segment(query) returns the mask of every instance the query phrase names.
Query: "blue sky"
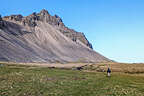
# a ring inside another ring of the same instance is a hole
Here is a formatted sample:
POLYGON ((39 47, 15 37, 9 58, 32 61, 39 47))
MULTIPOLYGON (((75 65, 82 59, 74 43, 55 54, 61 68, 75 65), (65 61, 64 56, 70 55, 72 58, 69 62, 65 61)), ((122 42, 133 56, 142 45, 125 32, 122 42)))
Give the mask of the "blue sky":
POLYGON ((66 25, 71 28, 75 29, 76 31, 83 32, 91 43, 93 44, 94 50, 111 59, 120 62, 144 62, 144 0, 1 0, 0 13, 3 17, 4 16, 12 14, 21 14, 25 16, 30 14, 33 12, 38 12, 42 9, 47 9, 51 15, 57 14, 62 18, 65 24, 66 25))

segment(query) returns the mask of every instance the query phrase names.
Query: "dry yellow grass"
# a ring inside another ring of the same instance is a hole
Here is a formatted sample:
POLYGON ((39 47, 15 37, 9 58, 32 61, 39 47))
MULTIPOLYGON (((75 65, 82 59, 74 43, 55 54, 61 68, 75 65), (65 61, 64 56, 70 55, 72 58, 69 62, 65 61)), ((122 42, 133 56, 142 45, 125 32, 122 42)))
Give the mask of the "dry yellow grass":
POLYGON ((106 71, 108 67, 111 68, 112 72, 119 72, 130 73, 134 74, 135 73, 144 73, 144 64, 140 63, 134 63, 136 64, 132 63, 134 64, 126 63, 98 63, 96 64, 92 64, 86 67, 86 69, 96 71, 106 71))
POLYGON ((69 69, 77 67, 84 67, 82 68, 86 71, 94 71, 105 72, 109 66, 111 68, 112 72, 121 72, 134 74, 135 73, 144 73, 144 64, 142 63, 130 63, 132 64, 128 63, 114 63, 110 62, 104 63, 65 63, 67 64, 54 63, 50 64, 46 63, 21 63, 5 62, 0 62, 0 64, 16 65, 33 66, 31 67, 35 66, 42 67, 47 67, 62 68, 67 68, 69 69))

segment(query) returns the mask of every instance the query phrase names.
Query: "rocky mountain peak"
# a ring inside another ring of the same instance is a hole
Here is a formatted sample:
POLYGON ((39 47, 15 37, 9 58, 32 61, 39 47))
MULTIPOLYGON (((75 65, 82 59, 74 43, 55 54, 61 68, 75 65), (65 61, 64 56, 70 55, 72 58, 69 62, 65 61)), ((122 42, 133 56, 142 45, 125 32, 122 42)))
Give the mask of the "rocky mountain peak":
POLYGON ((31 27, 35 27, 37 25, 36 22, 39 21, 46 22, 52 25, 63 26, 64 26, 62 19, 57 15, 51 16, 47 10, 44 9, 42 10, 38 13, 35 12, 29 15, 30 16, 23 17, 21 14, 8 16, 3 17, 4 20, 9 20, 18 21, 22 22, 23 25, 27 25, 31 27))
POLYGON ((43 21, 55 26, 64 26, 62 19, 57 15, 51 16, 53 15, 50 15, 48 11, 44 9, 39 12, 41 13, 37 13, 37 15, 40 21, 43 21))
POLYGON ((35 12, 29 15, 30 16, 23 17, 22 15, 18 14, 20 15, 16 15, 6 16, 2 19, 7 20, 11 20, 20 22, 25 26, 33 27, 37 26, 37 22, 39 21, 41 22, 45 22, 53 26, 54 27, 66 36, 69 37, 72 41, 77 42, 78 40, 80 41, 90 48, 92 48, 92 46, 86 38, 85 35, 79 32, 76 32, 76 31, 65 26, 62 20, 58 15, 53 15, 55 16, 50 15, 48 11, 44 9, 42 10, 38 13, 35 12))
POLYGON ((43 9, 42 9, 39 14, 42 16, 49 15, 49 12, 47 10, 43 9))
POLYGON ((33 13, 28 16, 24 17, 21 15, 14 15, 2 17, 0 15, 0 61, 21 62, 47 62, 51 63, 62 62, 62 63, 67 62, 106 62, 110 60, 106 58, 99 54, 93 50, 92 51, 92 46, 82 32, 78 32, 65 26, 61 18, 57 15, 52 16, 45 10, 43 10, 39 13, 33 13))

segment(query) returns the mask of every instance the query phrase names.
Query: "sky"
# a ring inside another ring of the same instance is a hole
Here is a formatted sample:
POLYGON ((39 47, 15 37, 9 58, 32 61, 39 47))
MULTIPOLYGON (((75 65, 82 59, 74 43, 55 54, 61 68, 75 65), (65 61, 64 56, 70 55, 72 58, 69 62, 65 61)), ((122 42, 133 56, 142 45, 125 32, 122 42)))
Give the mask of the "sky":
POLYGON ((60 16, 67 27, 74 29, 79 32, 83 32, 91 43, 92 43, 94 50, 107 57, 118 62, 139 63, 144 62, 144 0, 1 0, 0 3, 0 14, 3 16, 14 14, 21 14, 25 16, 29 15, 33 12, 38 12, 43 9, 44 9, 48 10, 51 15, 55 15, 56 14, 60 16))

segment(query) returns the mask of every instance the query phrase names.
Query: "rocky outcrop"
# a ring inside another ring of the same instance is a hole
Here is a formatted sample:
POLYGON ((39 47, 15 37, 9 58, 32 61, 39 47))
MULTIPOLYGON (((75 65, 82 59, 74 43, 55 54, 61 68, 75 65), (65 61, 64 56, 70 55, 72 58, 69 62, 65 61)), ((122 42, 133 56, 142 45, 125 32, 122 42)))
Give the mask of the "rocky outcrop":
POLYGON ((0 29, 4 27, 4 23, 0 14, 0 29))
POLYGON ((0 21, 2 21, 2 18, 0 14, 0 21))
POLYGON ((22 19, 22 22, 24 26, 27 25, 31 27, 35 27, 37 25, 36 21, 39 20, 39 19, 36 13, 32 13, 32 14, 22 19))
POLYGON ((77 42, 79 40, 84 44, 90 48, 93 49, 92 45, 87 39, 84 34, 80 32, 76 32, 75 30, 70 29, 66 27, 62 28, 61 27, 57 29, 64 34, 64 35, 68 37, 75 42, 77 42))
POLYGON ((36 15, 39 16, 39 20, 43 21, 55 26, 64 26, 64 25, 61 18, 57 15, 51 16, 48 12, 48 11, 44 9, 39 13, 36 15))
POLYGON ((61 18, 57 15, 51 16, 48 12, 48 11, 43 9, 39 14, 38 12, 37 16, 40 16, 38 18, 40 19, 38 20, 45 21, 50 24, 54 26, 55 27, 66 36, 68 37, 75 42, 78 40, 79 40, 87 46, 91 48, 92 48, 92 44, 88 41, 84 34, 80 32, 76 32, 76 31, 65 26, 61 18))
POLYGON ((13 15, 9 16, 5 16, 4 18, 11 19, 9 20, 21 21, 23 17, 22 15, 13 15))
POLYGON ((77 42, 78 40, 82 42, 84 44, 90 48, 92 48, 92 44, 88 41, 84 34, 80 32, 76 32, 76 31, 65 26, 61 18, 57 15, 51 16, 47 10, 44 9, 39 12, 41 13, 35 13, 35 12, 28 16, 24 17, 21 15, 20 14, 18 15, 5 16, 4 19, 5 20, 13 20, 21 22, 24 26, 28 26, 33 27, 37 26, 37 21, 46 22, 51 25, 55 27, 55 28, 61 32, 66 36, 72 40, 72 41, 77 42))

